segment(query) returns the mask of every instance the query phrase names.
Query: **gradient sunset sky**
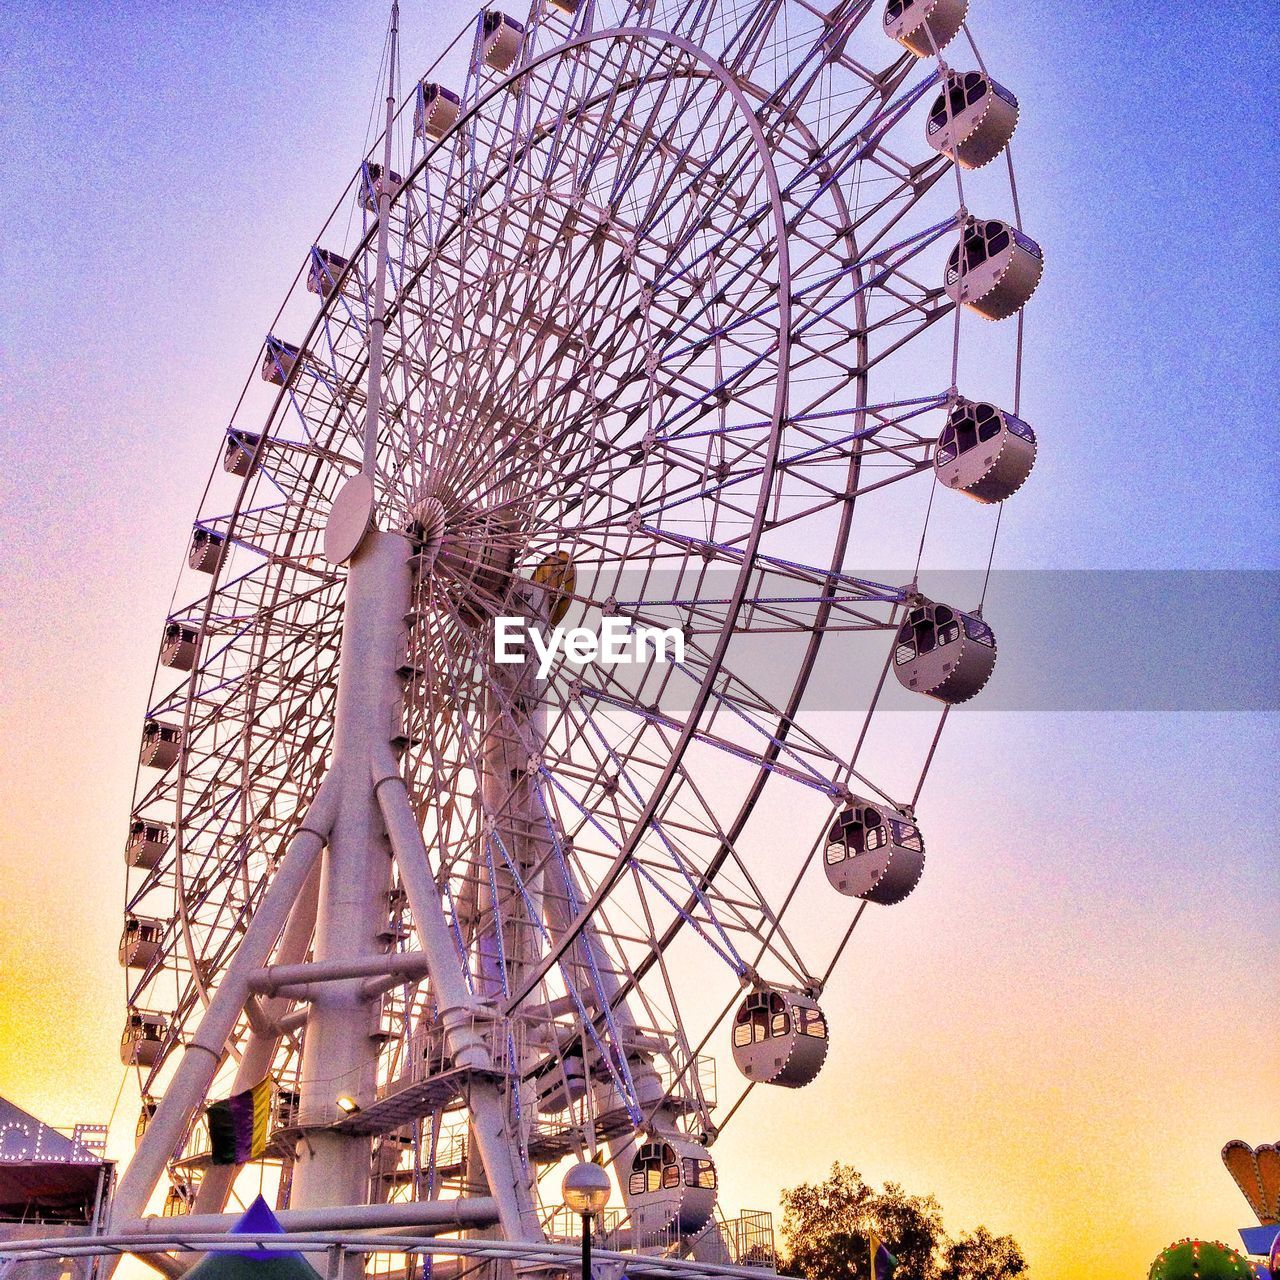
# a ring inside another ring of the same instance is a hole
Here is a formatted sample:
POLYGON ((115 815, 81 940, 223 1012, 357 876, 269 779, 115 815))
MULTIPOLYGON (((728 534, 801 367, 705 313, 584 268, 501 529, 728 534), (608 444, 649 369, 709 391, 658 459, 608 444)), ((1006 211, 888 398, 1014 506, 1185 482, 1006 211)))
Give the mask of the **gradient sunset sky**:
MULTIPOLYGON (((120 1090, 122 846, 155 648, 197 504, 231 407, 278 303, 363 150, 385 24, 383 4, 70 4, 3 4, 5 302, 2 312, 4 720, 0 754, 0 1093, 53 1123, 105 1120, 120 1090)), ((1224 1141, 1280 1139, 1280 873, 1276 714, 983 713, 980 702, 952 717, 931 776, 930 869, 908 902, 861 925, 824 1004, 839 1018, 831 1062, 815 1084, 795 1093, 757 1091, 716 1148, 726 1206, 776 1208, 779 1188, 822 1177, 834 1159, 940 1199, 953 1232, 982 1222, 1023 1242, 1036 1280, 1140 1277, 1165 1242, 1190 1233, 1233 1241, 1251 1216, 1218 1161, 1224 1141)), ((1024 411, 1042 439, 1036 474, 1008 511, 997 563, 1006 567, 1276 569, 1278 236, 1277 41, 1274 8, 1261 2, 1148 7, 972 0, 971 17, 988 65, 1023 101, 1015 152, 1025 222, 1046 249, 1047 271, 1029 319, 1024 411)), ((471 11, 402 0, 405 79, 423 69, 471 11)), ((1242 641, 1275 670, 1278 618, 1264 611, 1242 641)), ((113 1151, 127 1153, 138 1106, 132 1079, 118 1103, 113 1151)))

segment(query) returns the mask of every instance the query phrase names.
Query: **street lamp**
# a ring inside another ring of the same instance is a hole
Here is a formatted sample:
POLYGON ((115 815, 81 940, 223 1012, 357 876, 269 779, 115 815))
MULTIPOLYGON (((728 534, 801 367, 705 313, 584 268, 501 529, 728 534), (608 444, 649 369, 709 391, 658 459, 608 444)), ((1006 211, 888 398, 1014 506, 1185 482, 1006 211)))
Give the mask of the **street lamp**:
POLYGON ((609 1200, 611 1188, 609 1177, 601 1166, 592 1162, 582 1162, 572 1167, 566 1174, 562 1183, 562 1193, 566 1207, 572 1212, 580 1214, 582 1219, 582 1280, 591 1280, 591 1242, 592 1218, 602 1210, 609 1200))

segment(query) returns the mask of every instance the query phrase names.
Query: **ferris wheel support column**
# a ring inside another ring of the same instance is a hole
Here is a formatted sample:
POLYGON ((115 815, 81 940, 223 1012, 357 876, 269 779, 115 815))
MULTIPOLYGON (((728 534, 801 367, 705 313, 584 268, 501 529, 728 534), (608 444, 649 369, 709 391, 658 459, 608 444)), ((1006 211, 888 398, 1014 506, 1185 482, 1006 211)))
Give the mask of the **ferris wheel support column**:
MULTIPOLYGON (((623 1046, 636 1032, 636 1023, 611 955, 593 921, 581 925, 564 957, 566 968, 581 991, 595 993, 603 1013, 606 1008, 623 1046)), ((508 715, 513 724, 503 742, 523 743, 526 756, 517 762, 531 771, 545 749, 547 734, 547 706, 534 681, 531 662, 522 667, 516 666, 508 715), (532 711, 521 715, 524 706, 532 706, 532 711)), ((551 839, 549 831, 540 841, 533 833, 548 830, 540 820, 527 771, 520 792, 506 796, 491 811, 510 814, 505 824, 511 849, 520 851, 529 867, 544 867, 551 839)), ((541 873, 537 899, 552 939, 570 933, 576 923, 574 905, 586 900, 566 850, 558 869, 551 867, 541 873)), ((627 1061, 637 1101, 661 1096, 662 1084, 652 1061, 638 1056, 627 1061)), ((594 1084, 593 1112, 600 1114, 628 1101, 608 1075, 594 1084)), ((639 1140, 635 1132, 605 1143, 612 1164, 625 1174, 639 1140)), ((551 622, 544 597, 531 601, 537 623, 546 628, 551 622)), ((633 1202, 626 1176, 619 1177, 624 1202, 630 1212, 633 1202)), ((674 1129, 675 1118, 660 1112, 653 1118, 659 1128, 664 1120, 674 1129)), ((509 777, 514 760, 503 760, 499 776, 509 777)), ((595 1156, 595 1134, 587 1135, 591 1156, 595 1156)))
POLYGON ((477 1004, 468 990, 458 954, 430 867, 428 852, 395 757, 388 750, 375 765, 375 788, 419 938, 426 954, 448 1048, 455 1065, 475 1070, 467 1088, 471 1126, 493 1197, 497 1204, 504 1238, 510 1242, 543 1240, 528 1178, 519 1167, 508 1109, 493 1072, 492 1056, 476 1025, 477 1004))
POLYGON ((295 834, 201 1020, 198 1031, 188 1045, 112 1200, 112 1223, 129 1222, 140 1218, 150 1197, 183 1138, 197 1109, 205 1102, 210 1085, 227 1052, 228 1041, 250 995, 249 978, 266 963, 328 837, 334 811, 334 792, 326 781, 317 794, 300 830, 295 834))
MULTIPOLYGON (((277 964, 299 963, 304 960, 310 946, 316 919, 320 878, 319 861, 313 863, 308 879, 291 911, 274 959, 277 964)), ((251 1028, 242 1053, 232 1091, 238 1093, 253 1087, 269 1074, 283 1033, 263 1034, 251 1028)), ((191 1213, 218 1213, 224 1209, 239 1167, 232 1165, 210 1165, 200 1182, 191 1213)), ((263 1001, 263 1017, 272 1024, 287 1011, 289 1002, 280 997, 269 997, 263 1001)))
MULTIPOLYGON (((337 813, 323 860, 313 959, 316 963, 372 957, 386 953, 391 879, 390 851, 370 782, 370 763, 401 730, 403 683, 396 670, 402 664, 413 581, 410 544, 398 534, 368 531, 350 560, 329 778, 336 791, 337 813)), ((319 984, 309 1003, 299 1084, 299 1125, 303 1135, 298 1148, 291 1199, 292 1208, 311 1209, 368 1203, 371 1138, 332 1130, 344 1113, 337 1100, 347 1096, 363 1107, 373 1102, 378 1052, 377 1004, 366 996, 361 977, 319 984)))
MULTIPOLYGON (((540 955, 540 936, 534 921, 543 915, 543 867, 551 841, 537 808, 531 777, 545 745, 547 713, 533 661, 516 664, 490 666, 480 762, 481 806, 491 867, 477 897, 477 917, 481 931, 481 994, 496 1001, 505 999, 512 987, 518 986, 540 955), (512 908, 515 903, 523 904, 528 914, 512 908)), ((550 624, 545 609, 527 608, 527 621, 545 628, 550 624)))

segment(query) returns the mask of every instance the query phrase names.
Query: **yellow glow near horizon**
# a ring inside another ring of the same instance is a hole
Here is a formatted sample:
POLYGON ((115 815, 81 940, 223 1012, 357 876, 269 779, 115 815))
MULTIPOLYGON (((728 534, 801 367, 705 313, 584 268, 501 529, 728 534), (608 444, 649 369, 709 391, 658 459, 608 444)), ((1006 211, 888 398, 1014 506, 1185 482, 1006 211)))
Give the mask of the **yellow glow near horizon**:
MULTIPOLYGON (((1228 943, 1206 956, 1195 932, 1162 943, 1155 923, 1104 910, 1110 933, 1074 938, 1070 919, 1051 934, 1016 915, 1019 866, 960 846, 939 857, 936 831, 925 880, 907 904, 869 916, 823 1000, 834 1034, 831 1057, 816 1082, 802 1091, 757 1089, 715 1147, 726 1208, 777 1208, 780 1188, 823 1178, 833 1160, 851 1161, 868 1179, 937 1194, 952 1233, 983 1223, 1022 1242, 1038 1280, 1116 1280, 1142 1273, 1162 1245, 1188 1233, 1231 1241, 1250 1215, 1217 1158, 1227 1137, 1266 1140, 1274 1112, 1271 1075, 1247 1030, 1258 963, 1247 945, 1228 943), (992 899, 1015 902, 1013 913, 995 919, 983 904, 992 899)), ((78 819, 52 827, 32 802, 10 805, 6 838, 0 1041, 0 1092, 52 1124, 103 1120, 120 1092, 109 1152, 128 1158, 138 1103, 136 1085, 115 1057, 123 1000, 116 961, 122 869, 117 845, 128 800, 125 767, 118 785, 84 788, 78 819), (18 859, 14 850, 37 848, 40 857, 18 859), (93 830, 111 830, 112 839, 89 839, 93 830)), ((964 774, 967 752, 959 742, 937 781, 941 790, 964 774)), ((1043 849, 1081 833, 1048 830, 1039 837, 1043 849)), ((734 1070, 725 1051, 720 1070, 734 1070)))

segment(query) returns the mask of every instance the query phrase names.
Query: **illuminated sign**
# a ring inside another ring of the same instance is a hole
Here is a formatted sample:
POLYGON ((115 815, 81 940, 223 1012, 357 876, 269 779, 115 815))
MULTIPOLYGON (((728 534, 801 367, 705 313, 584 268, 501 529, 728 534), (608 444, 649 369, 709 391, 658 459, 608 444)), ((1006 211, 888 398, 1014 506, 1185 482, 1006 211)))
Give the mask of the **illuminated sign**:
POLYGON ((71 1138, 38 1121, 13 1119, 0 1122, 0 1163, 75 1163, 94 1164, 103 1162, 107 1130, 105 1125, 76 1125, 71 1138))

